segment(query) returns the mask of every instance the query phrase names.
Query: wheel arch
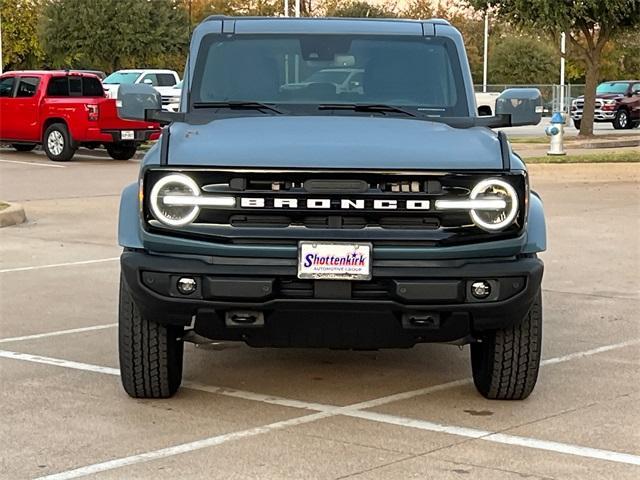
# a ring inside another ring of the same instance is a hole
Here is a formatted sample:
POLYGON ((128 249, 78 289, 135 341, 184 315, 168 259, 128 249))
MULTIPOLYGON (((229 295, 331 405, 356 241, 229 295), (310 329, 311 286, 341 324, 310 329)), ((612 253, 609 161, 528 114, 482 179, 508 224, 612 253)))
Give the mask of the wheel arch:
POLYGON ((138 194, 138 183, 133 183, 125 187, 121 195, 118 224, 118 242, 123 248, 143 249, 143 243, 140 234, 140 210, 138 194))
POLYGON ((491 107, 487 105, 482 105, 478 107, 478 114, 481 116, 492 116, 493 112, 491 107))
POLYGON ((45 140, 44 136, 47 129, 52 125, 56 123, 60 123, 64 124, 73 140, 73 136, 69 127, 68 123, 65 118, 59 117, 48 117, 43 123, 41 134, 41 137, 43 144, 45 140))
POLYGON ((537 193, 532 191, 529 200, 529 207, 527 229, 526 242, 522 253, 537 253, 547 250, 546 222, 544 212, 544 208, 542 200, 537 193))

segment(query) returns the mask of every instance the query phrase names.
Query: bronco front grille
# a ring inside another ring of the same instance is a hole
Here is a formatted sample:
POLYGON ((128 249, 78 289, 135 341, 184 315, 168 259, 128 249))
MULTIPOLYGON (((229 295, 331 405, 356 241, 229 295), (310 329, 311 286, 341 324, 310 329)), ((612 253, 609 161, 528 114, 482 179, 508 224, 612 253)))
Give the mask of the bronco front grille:
POLYGON ((170 168, 151 167, 144 173, 144 192, 147 199, 153 186, 162 176, 179 171, 193 178, 205 195, 234 196, 237 200, 234 207, 202 208, 194 223, 178 228, 168 227, 154 218, 146 202, 143 215, 148 229, 163 234, 233 243, 288 243, 305 239, 357 240, 391 244, 399 242, 410 244, 449 245, 515 236, 521 231, 525 220, 526 175, 522 173, 407 172, 326 170, 277 170, 170 168), (467 199, 474 185, 489 177, 500 177, 513 185, 518 193, 521 207, 517 220, 512 226, 499 233, 489 233, 475 226, 466 211, 435 211, 435 201, 439 199, 467 199))

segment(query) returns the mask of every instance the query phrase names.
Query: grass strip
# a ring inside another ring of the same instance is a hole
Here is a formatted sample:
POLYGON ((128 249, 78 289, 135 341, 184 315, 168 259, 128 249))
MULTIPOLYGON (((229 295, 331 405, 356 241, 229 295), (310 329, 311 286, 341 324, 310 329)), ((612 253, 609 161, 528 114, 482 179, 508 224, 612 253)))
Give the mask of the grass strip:
POLYGON ((636 151, 631 151, 608 153, 576 154, 570 154, 562 156, 550 156, 550 155, 530 157, 524 157, 523 159, 527 164, 540 163, 626 163, 636 163, 640 162, 640 150, 636 151))

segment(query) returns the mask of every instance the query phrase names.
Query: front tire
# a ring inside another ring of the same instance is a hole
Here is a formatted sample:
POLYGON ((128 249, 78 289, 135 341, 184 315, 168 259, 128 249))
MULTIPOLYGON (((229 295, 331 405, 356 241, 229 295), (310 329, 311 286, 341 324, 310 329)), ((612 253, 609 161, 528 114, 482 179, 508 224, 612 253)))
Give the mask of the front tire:
POLYGON ((574 119, 573 122, 574 127, 578 130, 580 130, 581 124, 581 119, 574 119))
POLYGON ((137 146, 119 143, 111 143, 106 145, 106 149, 108 153, 113 159, 118 160, 128 160, 132 158, 135 154, 137 150, 137 146))
POLYGON ((541 357, 542 329, 542 307, 541 294, 539 293, 526 317, 508 328, 490 332, 483 336, 480 343, 471 344, 471 360, 474 384, 479 392, 488 399, 511 400, 522 400, 527 398, 534 389, 538 374, 541 357))
POLYGON ((75 154, 76 148, 70 135, 66 125, 62 123, 54 123, 47 128, 44 134, 43 144, 43 148, 48 158, 53 161, 69 161, 75 154))
POLYGON ((620 109, 616 114, 613 124, 614 129, 625 129, 632 128, 628 113, 625 109, 620 109))
POLYGON ((121 377, 122 384, 128 395, 134 398, 145 398, 150 399, 169 398, 175 394, 181 384, 183 365, 183 344, 181 337, 183 332, 183 328, 162 325, 142 317, 125 281, 121 275, 119 307, 119 354, 121 377))
POLYGON ((21 152, 29 152, 33 150, 36 146, 36 144, 12 144, 12 146, 16 151, 21 152))

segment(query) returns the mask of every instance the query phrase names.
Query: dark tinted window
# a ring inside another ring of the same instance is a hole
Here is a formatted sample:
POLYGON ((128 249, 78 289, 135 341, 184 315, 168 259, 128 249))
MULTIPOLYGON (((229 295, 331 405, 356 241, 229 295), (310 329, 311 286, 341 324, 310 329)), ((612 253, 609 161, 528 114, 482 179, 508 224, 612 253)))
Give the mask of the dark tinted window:
POLYGON ((47 96, 56 97, 64 97, 69 96, 69 88, 68 84, 67 77, 53 77, 50 78, 47 90, 47 96))
POLYGON ((21 77, 19 81, 18 87, 16 93, 16 97, 22 97, 22 98, 34 96, 37 90, 40 80, 38 77, 21 77))
POLYGON ((0 80, 0 97, 11 97, 13 93, 13 89, 15 82, 15 77, 6 77, 0 80))
POLYGON ((54 77, 50 79, 47 91, 47 95, 53 97, 83 96, 88 97, 100 97, 104 96, 104 91, 100 82, 97 78, 90 77, 70 76, 54 77))
POLYGON ((163 73, 155 75, 157 76, 158 86, 172 86, 176 84, 176 81, 174 75, 170 74, 163 73))
POLYGON ((104 96, 104 91, 101 82, 97 78, 85 77, 83 79, 83 95, 89 97, 100 97, 104 96))
POLYGON ((76 76, 68 76, 69 88, 69 92, 70 96, 82 96, 82 77, 76 76))

